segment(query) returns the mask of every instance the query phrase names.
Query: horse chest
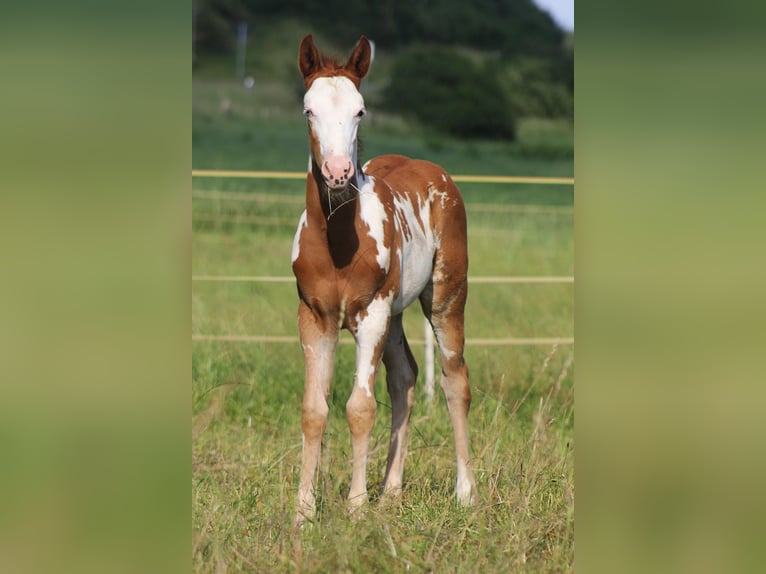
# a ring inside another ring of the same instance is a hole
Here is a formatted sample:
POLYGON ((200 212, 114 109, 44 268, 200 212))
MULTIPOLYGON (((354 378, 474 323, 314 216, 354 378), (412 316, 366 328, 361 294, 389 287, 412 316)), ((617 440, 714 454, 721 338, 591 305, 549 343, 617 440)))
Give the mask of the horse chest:
POLYGON ((302 217, 296 235, 293 251, 293 269, 301 297, 312 310, 327 323, 354 331, 359 318, 366 316, 368 307, 375 301, 388 298, 389 304, 395 293, 393 277, 387 268, 381 267, 379 253, 374 241, 362 233, 357 234, 358 241, 352 241, 333 252, 332 241, 327 238, 326 231, 320 230, 315 233, 302 217))

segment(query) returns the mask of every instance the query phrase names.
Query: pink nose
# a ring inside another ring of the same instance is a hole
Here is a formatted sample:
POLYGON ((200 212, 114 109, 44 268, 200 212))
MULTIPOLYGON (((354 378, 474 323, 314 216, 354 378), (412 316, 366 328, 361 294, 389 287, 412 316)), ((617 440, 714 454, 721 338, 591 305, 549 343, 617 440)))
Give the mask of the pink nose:
POLYGON ((330 187, 337 188, 345 187, 349 180, 354 175, 354 168, 352 163, 347 157, 339 156, 328 156, 322 167, 322 173, 326 181, 330 187))

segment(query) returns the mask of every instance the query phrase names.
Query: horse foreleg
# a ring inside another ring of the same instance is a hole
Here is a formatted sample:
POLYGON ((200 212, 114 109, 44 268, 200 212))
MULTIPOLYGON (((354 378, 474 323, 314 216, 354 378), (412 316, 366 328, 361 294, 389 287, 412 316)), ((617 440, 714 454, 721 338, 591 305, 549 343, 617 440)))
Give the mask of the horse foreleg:
POLYGON ((375 418, 376 406, 374 387, 377 370, 379 366, 390 321, 390 309, 381 299, 377 299, 368 307, 366 316, 358 322, 354 331, 356 342, 356 371, 354 387, 346 406, 348 422, 352 438, 353 458, 353 471, 349 497, 349 502, 352 509, 365 504, 368 499, 366 481, 366 466, 369 441, 375 418))
POLYGON ((303 442, 301 472, 295 521, 296 528, 301 526, 305 519, 312 519, 315 513, 315 475, 320 455, 322 438, 325 430, 329 408, 327 403, 333 371, 335 351, 338 337, 337 332, 325 332, 310 309, 301 301, 299 312, 299 328, 305 363, 305 379, 302 409, 302 438, 303 442))

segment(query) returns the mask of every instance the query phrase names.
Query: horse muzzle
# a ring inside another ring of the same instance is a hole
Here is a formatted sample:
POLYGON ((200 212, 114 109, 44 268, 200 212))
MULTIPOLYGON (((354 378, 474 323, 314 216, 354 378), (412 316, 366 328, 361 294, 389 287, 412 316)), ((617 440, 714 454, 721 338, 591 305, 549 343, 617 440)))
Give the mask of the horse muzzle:
POLYGON ((341 190, 345 188, 354 174, 354 168, 353 164, 347 157, 337 156, 329 156, 322 165, 321 173, 328 187, 333 190, 341 190))

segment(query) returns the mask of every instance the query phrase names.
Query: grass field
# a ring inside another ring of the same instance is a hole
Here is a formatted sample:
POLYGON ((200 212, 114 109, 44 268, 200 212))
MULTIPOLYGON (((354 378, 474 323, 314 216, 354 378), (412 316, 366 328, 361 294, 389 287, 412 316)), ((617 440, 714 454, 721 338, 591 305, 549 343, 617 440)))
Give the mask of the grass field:
MULTIPOLYGON (((194 572, 557 572, 574 570, 574 370, 572 346, 468 346, 466 357, 470 368, 474 401, 469 420, 480 503, 467 511, 454 504, 455 463, 451 429, 443 398, 438 391, 433 406, 423 398, 423 346, 412 349, 421 367, 401 501, 383 506, 374 500, 384 472, 390 420, 390 405, 381 372, 375 390, 378 406, 368 470, 369 489, 373 500, 363 517, 352 522, 344 512, 351 473, 351 444, 344 412, 354 373, 353 346, 340 345, 331 395, 330 415, 319 472, 317 522, 293 539, 291 532, 301 448, 300 413, 303 379, 302 356, 298 344, 195 342, 193 346, 192 558, 194 572)), ((292 180, 194 179, 193 184, 193 275, 290 275, 290 247, 304 195, 303 183, 292 180)), ((573 275, 573 199, 571 186, 554 186, 462 184, 468 206, 470 275, 573 275)), ((291 88, 277 83, 246 91, 230 80, 213 75, 194 77, 194 168, 303 170, 307 159, 306 129, 291 88)), ((520 143, 460 142, 414 131, 396 118, 376 117, 364 131, 366 158, 389 151, 435 160, 453 173, 572 176, 572 155, 555 151, 571 147, 571 127, 544 120, 522 124, 520 143), (530 153, 530 149, 543 149, 541 157, 530 153)), ((573 333, 573 286, 569 284, 534 285, 474 285, 470 287, 466 324, 467 338, 571 337, 573 333)), ((193 282, 192 327, 195 334, 297 335, 295 287, 287 283, 193 282)), ((423 321, 418 308, 405 312, 405 327, 411 339, 423 339, 423 321)))

